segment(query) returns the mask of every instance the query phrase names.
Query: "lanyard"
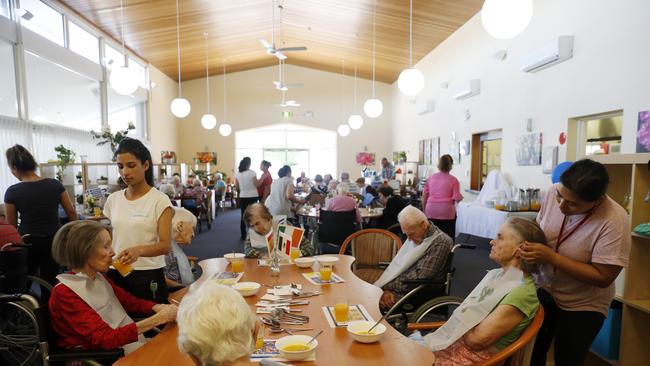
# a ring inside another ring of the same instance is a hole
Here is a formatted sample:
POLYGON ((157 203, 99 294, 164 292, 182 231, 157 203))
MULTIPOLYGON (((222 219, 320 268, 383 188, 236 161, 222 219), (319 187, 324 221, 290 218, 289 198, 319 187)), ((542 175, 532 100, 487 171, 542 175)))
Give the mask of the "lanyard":
POLYGON ((560 245, 568 238, 578 229, 583 225, 592 214, 594 210, 593 209, 589 211, 589 212, 571 231, 567 233, 567 235, 563 237, 563 234, 566 222, 566 215, 564 216, 560 231, 558 237, 557 245, 556 246, 555 251, 558 252, 559 250, 560 245))

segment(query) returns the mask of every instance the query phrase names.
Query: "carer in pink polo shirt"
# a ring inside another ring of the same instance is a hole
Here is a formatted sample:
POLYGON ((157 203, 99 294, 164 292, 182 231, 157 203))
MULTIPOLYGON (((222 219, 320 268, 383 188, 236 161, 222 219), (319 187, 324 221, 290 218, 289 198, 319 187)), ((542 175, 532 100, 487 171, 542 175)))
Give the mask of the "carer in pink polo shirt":
POLYGON ((544 231, 548 241, 548 245, 526 242, 522 247, 521 257, 524 261, 540 264, 540 272, 536 277, 539 299, 545 310, 545 319, 536 339, 531 362, 532 366, 546 366, 546 355, 552 341, 555 337, 555 366, 572 366, 583 365, 589 348, 601 327, 615 293, 614 281, 623 267, 627 266, 631 243, 629 219, 624 209, 606 194, 609 181, 608 173, 603 164, 587 159, 576 162, 561 175, 560 182, 551 188, 536 219, 544 231))
POLYGON ((423 210, 428 218, 439 228, 453 239, 455 239, 456 209, 456 203, 464 199, 460 192, 459 182, 453 175, 449 174, 453 165, 453 159, 450 155, 446 154, 440 157, 438 165, 439 172, 428 178, 424 186, 422 199, 423 205, 423 210))

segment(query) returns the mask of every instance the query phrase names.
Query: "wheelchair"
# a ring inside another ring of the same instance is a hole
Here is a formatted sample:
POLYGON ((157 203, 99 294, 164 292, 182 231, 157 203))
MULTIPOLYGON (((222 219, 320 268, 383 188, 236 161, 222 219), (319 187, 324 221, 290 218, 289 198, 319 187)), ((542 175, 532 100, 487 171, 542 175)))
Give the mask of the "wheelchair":
POLYGON ((63 364, 72 361, 79 361, 87 365, 110 365, 125 354, 122 349, 106 350, 65 350, 57 348, 50 320, 48 305, 46 300, 52 288, 50 284, 37 277, 27 275, 27 244, 15 244, 9 243, 0 248, 0 365, 15 366, 41 365, 45 366, 63 364), (41 288, 40 294, 30 292, 33 284, 38 284, 41 288))
POLYGON ((408 334, 407 324, 428 321, 435 321, 444 320, 448 318, 456 307, 462 303, 463 298, 450 296, 451 284, 455 271, 453 264, 454 253, 458 248, 467 249, 475 249, 476 245, 466 244, 455 244, 450 251, 445 264, 446 268, 446 275, 443 283, 439 283, 428 280, 417 280, 407 281, 407 283, 415 287, 401 298, 385 313, 386 319, 394 328, 404 334, 408 334))

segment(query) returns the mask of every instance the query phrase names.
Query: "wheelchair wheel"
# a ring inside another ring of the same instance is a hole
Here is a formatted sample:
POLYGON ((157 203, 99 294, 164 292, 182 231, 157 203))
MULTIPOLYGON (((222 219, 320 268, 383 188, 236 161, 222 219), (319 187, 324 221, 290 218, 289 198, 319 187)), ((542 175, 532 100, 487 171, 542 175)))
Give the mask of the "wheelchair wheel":
POLYGON ((463 302, 463 299, 459 297, 449 296, 443 296, 428 301, 419 307, 412 315, 409 321, 411 323, 415 323, 439 321, 443 321, 448 319, 456 308, 463 302))
POLYGON ((38 356, 38 337, 39 331, 37 321, 34 314, 26 303, 22 302, 11 302, 0 303, 0 364, 10 366, 31 365, 38 356))

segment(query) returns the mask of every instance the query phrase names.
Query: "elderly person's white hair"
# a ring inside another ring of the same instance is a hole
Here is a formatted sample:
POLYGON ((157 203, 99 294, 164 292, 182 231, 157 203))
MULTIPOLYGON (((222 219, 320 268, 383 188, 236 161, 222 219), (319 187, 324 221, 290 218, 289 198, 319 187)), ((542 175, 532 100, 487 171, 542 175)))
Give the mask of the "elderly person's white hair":
POLYGON ((173 175, 175 176, 172 176, 171 180, 172 184, 180 184, 181 182, 181 177, 177 175, 173 175))
POLYGON ((178 229, 180 222, 189 222, 192 226, 196 226, 197 222, 196 216, 188 210, 184 208, 180 207, 174 207, 174 215, 172 219, 172 235, 178 234, 179 230, 178 229))
POLYGON ((222 173, 217 173, 215 176, 216 180, 222 180, 223 178, 223 177, 222 173))
POLYGON ((407 205, 398 215, 398 220, 400 224, 411 226, 419 224, 424 221, 428 221, 427 217, 422 211, 411 205, 407 205))
POLYGON ((179 332, 177 340, 177 344, 180 350, 196 359, 204 366, 220 365, 225 362, 231 362, 251 354, 254 350, 255 343, 253 337, 256 324, 256 318, 247 303, 237 291, 229 287, 218 284, 213 281, 206 281, 199 285, 192 285, 189 292, 183 299, 178 310, 177 321, 179 332))
POLYGON ((339 184, 336 189, 339 195, 345 195, 349 193, 350 191, 349 186, 345 184, 339 184))

